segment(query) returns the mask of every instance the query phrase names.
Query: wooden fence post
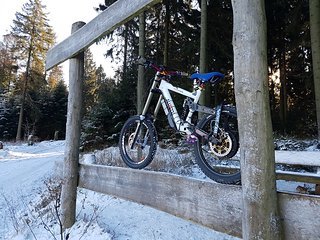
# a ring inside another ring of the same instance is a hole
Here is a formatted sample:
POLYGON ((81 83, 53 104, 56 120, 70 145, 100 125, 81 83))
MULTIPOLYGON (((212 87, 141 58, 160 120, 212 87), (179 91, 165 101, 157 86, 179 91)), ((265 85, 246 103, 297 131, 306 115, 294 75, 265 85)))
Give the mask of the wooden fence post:
MULTIPOLYGON (((144 97, 146 93, 145 94, 146 83, 144 70, 144 66, 140 65, 139 65, 138 69, 138 73, 137 92, 137 114, 141 114, 143 110, 144 102, 144 97)), ((145 37, 146 39, 145 32, 145 14, 143 11, 139 16, 139 56, 143 58, 145 57, 145 37)))
POLYGON ((233 35, 234 63, 235 89, 239 129, 240 143, 241 147, 240 152, 243 209, 242 226, 243 240, 256 239, 270 239, 277 240, 282 239, 281 223, 276 191, 275 160, 272 137, 272 129, 269 102, 267 63, 267 42, 266 31, 267 31, 264 0, 255 1, 247 0, 238 1, 232 0, 234 28, 233 35))
MULTIPOLYGON (((68 107, 66 130, 66 141, 63 174, 63 181, 61 197, 61 213, 63 229, 69 228, 75 223, 76 207, 76 202, 78 179, 79 149, 80 142, 81 120, 82 98, 83 79, 84 69, 84 52, 81 52, 69 60, 69 84, 68 107)), ((72 34, 85 25, 85 22, 77 22, 72 25, 72 34)))

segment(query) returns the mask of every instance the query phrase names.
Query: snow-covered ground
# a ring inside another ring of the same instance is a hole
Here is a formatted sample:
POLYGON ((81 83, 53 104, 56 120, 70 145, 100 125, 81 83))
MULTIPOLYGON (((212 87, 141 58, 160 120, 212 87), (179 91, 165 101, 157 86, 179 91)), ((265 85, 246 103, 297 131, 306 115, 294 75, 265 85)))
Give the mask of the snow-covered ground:
MULTIPOLYGON (((55 161, 63 161, 64 141, 48 141, 38 143, 33 146, 27 146, 26 144, 16 145, 5 144, 4 150, 0 150, 0 233, 0 239, 20 240, 29 239, 60 239, 59 220, 54 210, 59 207, 59 203, 53 200, 59 185, 53 181, 55 161)), ((64 234, 64 240, 69 234, 69 239, 105 240, 110 239, 124 240, 161 239, 185 240, 190 239, 211 239, 224 240, 238 239, 233 237, 176 217, 143 205, 127 201, 110 196, 97 193, 79 188, 77 206, 77 223, 64 234)))
MULTIPOLYGON (((29 239, 61 239, 59 219, 56 211, 59 207, 56 196, 59 191, 59 181, 55 177, 55 162, 63 160, 64 141, 47 141, 38 143, 33 146, 28 146, 24 144, 5 144, 4 149, 0 150, 0 239, 20 240, 29 239)), ((124 240, 163 239, 183 240, 190 239, 226 240, 237 239, 233 237, 176 217, 143 205, 127 201, 110 196, 97 193, 79 188, 77 204, 77 223, 64 234, 64 239, 91 239, 97 240, 108 239, 124 240)), ((299 183, 295 183, 283 181, 278 181, 277 186, 279 190, 295 191, 299 183)), ((305 152, 304 156, 309 159, 309 155, 316 161, 320 161, 320 152, 311 147, 305 152)), ((206 177, 194 167, 188 171, 194 177, 206 177)), ((292 157, 293 152, 280 152, 277 156, 292 157)))

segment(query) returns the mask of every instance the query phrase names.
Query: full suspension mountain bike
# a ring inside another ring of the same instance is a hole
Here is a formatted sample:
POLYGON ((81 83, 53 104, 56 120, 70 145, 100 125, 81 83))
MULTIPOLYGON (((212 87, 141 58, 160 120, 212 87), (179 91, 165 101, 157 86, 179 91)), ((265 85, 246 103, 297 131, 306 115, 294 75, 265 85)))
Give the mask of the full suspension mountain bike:
POLYGON ((194 152, 197 163, 206 176, 217 182, 231 184, 240 183, 240 164, 239 159, 233 159, 239 148, 239 143, 236 108, 234 106, 223 103, 218 104, 213 108, 202 106, 198 104, 199 99, 206 83, 215 86, 224 79, 224 75, 218 72, 213 72, 201 74, 196 72, 190 76, 183 72, 172 70, 166 67, 157 65, 150 61, 140 58, 139 63, 156 71, 151 88, 141 115, 131 116, 125 123, 121 131, 119 145, 121 157, 127 166, 136 169, 141 169, 150 164, 155 155, 157 147, 157 133, 154 123, 157 115, 161 107, 162 107, 167 117, 169 125, 178 132, 186 136, 186 140, 190 143, 194 145, 194 152), (193 92, 174 86, 170 83, 173 76, 188 76, 193 82, 193 92), (170 93, 171 91, 186 97, 183 104, 183 112, 180 117, 170 93), (200 112, 205 115, 197 124, 192 123, 192 117, 195 112, 200 112), (158 100, 154 110, 153 114, 148 113, 152 98, 158 94, 158 100))

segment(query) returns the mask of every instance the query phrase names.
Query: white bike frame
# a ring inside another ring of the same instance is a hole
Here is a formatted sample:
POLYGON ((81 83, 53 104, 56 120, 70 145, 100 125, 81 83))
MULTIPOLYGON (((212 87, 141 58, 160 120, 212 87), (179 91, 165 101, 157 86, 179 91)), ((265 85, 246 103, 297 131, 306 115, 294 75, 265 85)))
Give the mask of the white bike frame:
POLYGON ((196 81, 194 84, 194 91, 190 92, 184 89, 174 86, 165 80, 160 77, 160 72, 156 72, 155 79, 152 86, 142 113, 143 118, 146 114, 154 94, 152 90, 158 88, 161 94, 157 103, 156 107, 154 111, 154 117, 156 117, 161 106, 162 106, 166 115, 170 114, 176 129, 181 132, 188 134, 192 134, 193 131, 191 121, 192 116, 195 110, 189 108, 189 111, 185 120, 181 119, 178 113, 170 93, 170 91, 183 95, 193 100, 193 104, 197 104, 200 98, 202 90, 197 86, 196 81), (157 86, 160 81, 159 88, 157 86))

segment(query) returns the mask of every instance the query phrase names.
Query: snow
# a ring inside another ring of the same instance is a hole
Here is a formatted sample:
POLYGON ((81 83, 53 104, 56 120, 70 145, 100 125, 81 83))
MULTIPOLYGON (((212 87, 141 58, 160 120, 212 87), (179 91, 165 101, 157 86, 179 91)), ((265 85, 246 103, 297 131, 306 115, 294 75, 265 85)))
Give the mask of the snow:
MULTIPOLYGON (((52 200, 48 201, 48 191, 54 191, 54 185, 59 183, 53 181, 56 161, 62 161, 64 150, 64 141, 48 141, 38 143, 33 146, 27 146, 27 144, 11 144, 5 143, 4 149, 0 150, 0 179, 1 183, 0 190, 0 239, 20 240, 25 239, 60 239, 59 220, 54 213, 55 207, 60 204, 52 200)), ((100 240, 116 239, 123 240, 128 239, 132 240, 151 239, 204 239, 222 239, 229 240, 237 238, 213 230, 143 205, 127 201, 110 196, 79 188, 77 202, 77 221, 71 229, 65 230, 64 240, 68 234, 69 239, 91 239, 100 240)), ((84 162, 93 162, 93 156, 89 154, 84 158, 84 162)))
MULTIPOLYGON (((4 149, 0 149, 0 239, 20 240, 25 239, 60 239, 60 229, 59 220, 54 210, 59 208, 59 203, 52 198, 59 188, 59 181, 55 175, 55 163, 63 160, 65 141, 45 141, 33 145, 4 143, 4 149)), ((229 240, 237 238, 213 230, 146 206, 107 195, 102 194, 79 188, 77 202, 77 221, 72 228, 67 230, 64 234, 64 239, 89 239, 101 240, 116 239, 122 240, 163 239, 183 240, 188 239, 218 240, 222 239, 229 240)), ((301 158, 319 162, 320 152, 310 147, 306 152, 277 151, 276 155, 279 161, 290 158, 301 158)), ((301 183, 282 181, 277 181, 277 187, 279 191, 295 191, 300 184, 307 189, 311 186, 301 183)), ((83 156, 82 161, 88 164, 96 162, 96 153, 91 153, 83 156)), ((205 178, 195 166, 187 171, 194 177, 205 178)), ((185 161, 188 155, 183 156, 173 152, 169 153, 180 155, 174 160, 185 161)), ((168 153, 159 151, 159 158, 168 153)), ((112 155, 116 155, 116 149, 111 149, 112 155)))
POLYGON ((299 164, 307 166, 320 166, 320 152, 318 151, 308 151, 308 158, 307 156, 306 158, 305 151, 275 151, 275 153, 276 163, 287 164, 294 164, 299 165, 299 164))

